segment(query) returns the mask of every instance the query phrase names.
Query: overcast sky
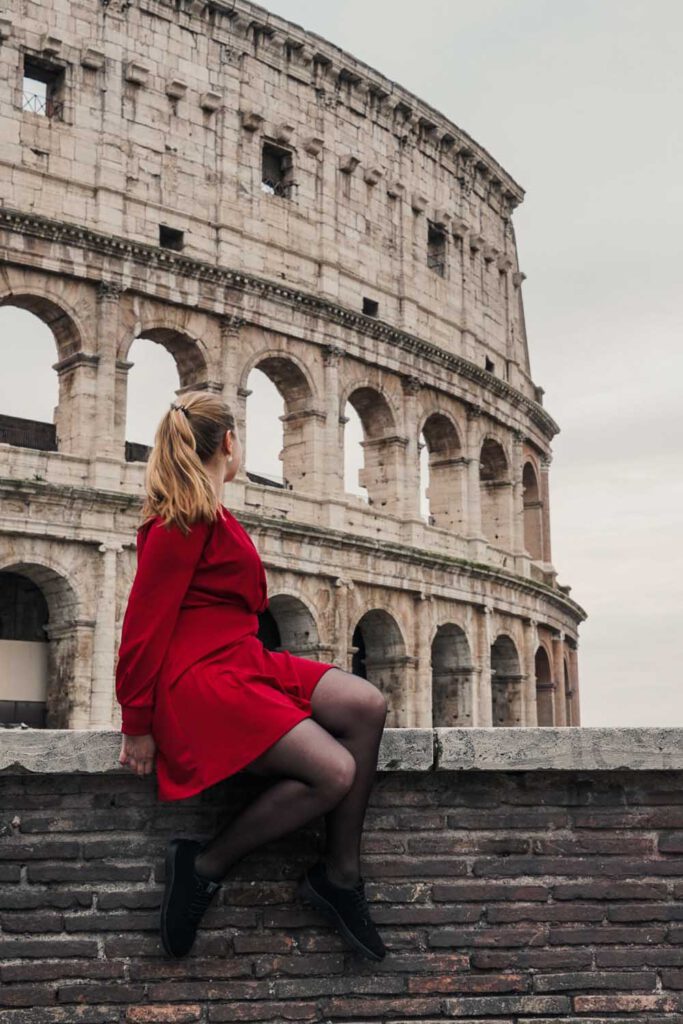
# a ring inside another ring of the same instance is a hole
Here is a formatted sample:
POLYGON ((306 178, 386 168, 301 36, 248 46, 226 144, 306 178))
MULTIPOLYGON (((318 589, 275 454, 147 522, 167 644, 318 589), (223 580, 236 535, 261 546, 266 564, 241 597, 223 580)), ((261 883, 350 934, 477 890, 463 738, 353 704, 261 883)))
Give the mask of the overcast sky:
MULTIPOLYGON (((430 103, 479 141, 527 192, 513 216, 518 243, 533 381, 545 388, 544 405, 562 429, 554 440, 550 482, 553 562, 563 583, 590 616, 580 629, 579 661, 582 725, 683 725, 679 640, 683 615, 681 516, 683 493, 683 353, 679 278, 683 275, 682 4, 674 0, 424 0, 418 5, 386 0, 271 0, 267 8, 331 40, 430 103)), ((149 442, 150 387, 162 403, 178 384, 173 368, 159 349, 152 360, 140 359, 131 383, 127 438, 149 442)), ((14 380, 0 378, 0 409, 15 414, 45 418, 45 407, 29 410, 15 364, 14 380)), ((21 322, 25 354, 42 345, 37 332, 21 322)), ((247 467, 276 474, 277 466, 264 450, 264 465, 247 467)), ((1 326, 20 325, 20 315, 5 312, 1 326)))

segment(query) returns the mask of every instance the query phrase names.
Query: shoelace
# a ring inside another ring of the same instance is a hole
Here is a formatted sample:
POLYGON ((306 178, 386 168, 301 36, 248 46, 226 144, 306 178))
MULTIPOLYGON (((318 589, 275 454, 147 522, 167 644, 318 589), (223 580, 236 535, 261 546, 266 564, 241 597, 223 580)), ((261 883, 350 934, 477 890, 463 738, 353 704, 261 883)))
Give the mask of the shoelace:
POLYGON ((369 924, 369 908, 365 894, 365 889, 363 880, 361 880, 351 889, 355 908, 361 913, 364 924, 369 924))
POLYGON ((187 913, 192 922, 196 923, 203 914, 212 898, 215 889, 212 887, 206 887, 199 879, 195 879, 195 890, 189 903, 187 913))

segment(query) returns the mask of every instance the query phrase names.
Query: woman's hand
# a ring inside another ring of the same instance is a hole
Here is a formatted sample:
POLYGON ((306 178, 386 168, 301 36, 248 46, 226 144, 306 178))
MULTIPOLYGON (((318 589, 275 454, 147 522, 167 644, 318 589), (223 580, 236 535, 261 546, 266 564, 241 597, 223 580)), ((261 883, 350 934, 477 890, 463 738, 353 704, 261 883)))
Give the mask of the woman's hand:
POLYGON ((123 734, 121 751, 119 759, 120 764, 127 765, 139 776, 143 776, 152 772, 153 768, 153 762, 156 746, 154 739, 151 734, 143 735, 131 735, 123 734))

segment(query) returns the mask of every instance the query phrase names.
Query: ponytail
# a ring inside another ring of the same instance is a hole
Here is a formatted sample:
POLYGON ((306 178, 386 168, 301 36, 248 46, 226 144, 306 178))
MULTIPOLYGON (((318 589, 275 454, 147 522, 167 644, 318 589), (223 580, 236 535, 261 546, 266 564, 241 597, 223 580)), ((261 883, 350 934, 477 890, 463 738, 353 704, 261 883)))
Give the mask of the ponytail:
POLYGON ((189 533, 190 525, 199 520, 214 522, 217 518, 219 502, 205 464, 216 452, 226 431, 235 429, 235 420, 227 405, 219 396, 202 391, 191 391, 172 403, 158 425, 145 472, 145 497, 138 529, 154 516, 161 516, 166 524, 176 523, 185 535, 189 533))

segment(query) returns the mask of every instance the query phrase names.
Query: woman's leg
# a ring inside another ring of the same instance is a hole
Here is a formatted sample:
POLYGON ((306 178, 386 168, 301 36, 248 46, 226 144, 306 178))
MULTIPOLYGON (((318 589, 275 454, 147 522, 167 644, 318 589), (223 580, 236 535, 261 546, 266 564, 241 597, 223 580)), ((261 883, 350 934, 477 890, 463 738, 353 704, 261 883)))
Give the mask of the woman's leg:
POLYGON ((199 874, 214 880, 221 880, 230 867, 252 850, 268 841, 285 835, 335 806, 349 790, 353 783, 356 767, 353 756, 322 727, 310 717, 298 723, 247 767, 257 774, 274 774, 286 776, 263 792, 206 845, 194 861, 199 874))
POLYGON ((360 677, 334 667, 323 674, 313 690, 311 702, 313 718, 334 736, 352 754, 357 766, 353 784, 337 805, 325 813, 326 835, 325 859, 328 878, 337 885, 349 887, 359 880, 361 839, 366 807, 376 774, 377 759, 387 712, 386 700, 376 686, 360 677))

